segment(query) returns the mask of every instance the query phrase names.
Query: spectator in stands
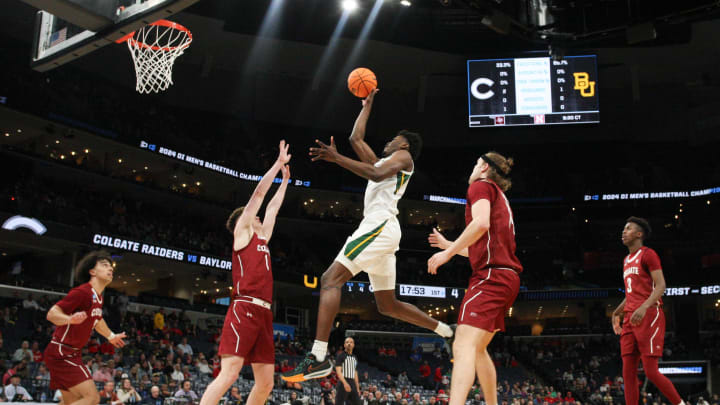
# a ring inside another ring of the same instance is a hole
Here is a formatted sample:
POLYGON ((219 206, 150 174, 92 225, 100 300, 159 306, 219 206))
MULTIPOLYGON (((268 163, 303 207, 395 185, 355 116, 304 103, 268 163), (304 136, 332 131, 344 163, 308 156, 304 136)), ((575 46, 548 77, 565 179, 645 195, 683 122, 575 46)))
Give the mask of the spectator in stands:
POLYGON ((369 381, 369 373, 366 371, 359 376, 360 383, 363 384, 368 383, 369 381))
POLYGON ((182 343, 177 345, 177 348, 181 350, 183 355, 188 354, 191 356, 194 354, 192 347, 188 344, 188 339, 185 337, 182 338, 182 343))
POLYGON ((116 384, 112 381, 107 381, 109 382, 105 382, 103 389, 99 394, 100 396, 100 404, 115 405, 122 405, 122 402, 118 398, 117 394, 116 394, 114 389, 116 384))
POLYGON ((163 308, 160 308, 156 314, 155 312, 153 324, 154 326, 154 330, 158 330, 162 331, 165 327, 165 320, 163 308))
POLYGON ((10 384, 6 386, 3 391, 5 398, 10 402, 28 401, 32 401, 33 399, 24 387, 23 388, 20 384, 21 379, 19 375, 15 374, 10 379, 10 384))
POLYGON ((191 389, 191 383, 188 379, 182 382, 182 388, 176 392, 174 396, 176 398, 186 398, 191 401, 197 401, 199 398, 197 394, 191 389))
POLYGON ((24 360, 28 362, 32 362, 33 358, 32 353, 30 349, 30 345, 28 341, 23 341, 20 348, 15 351, 12 357, 13 362, 18 362, 24 360))
POLYGON ((392 374, 387 374, 385 380, 383 381, 383 385, 387 388, 395 388, 396 386, 396 384, 391 375, 392 374))
POLYGON ((422 405, 420 394, 416 392, 412 396, 412 401, 409 403, 412 405, 422 405))
POLYGON ((243 403, 242 401, 242 397, 240 393, 239 388, 236 386, 232 386, 226 398, 226 404, 235 405, 239 405, 243 403))
POLYGON ((3 370, 4 368, 4 364, 10 359, 8 354, 4 347, 3 348, 4 342, 1 336, 0 337, 0 368, 1 366, 3 370))
POLYGON ((698 399, 697 405, 709 405, 709 404, 701 395, 698 399))
POLYGON ((133 404, 138 403, 142 401, 142 397, 138 394, 132 385, 130 378, 125 377, 122 381, 122 386, 118 389, 117 394, 118 399, 124 404, 133 404))
POLYGON ((179 364, 174 364, 174 369, 171 375, 171 379, 174 380, 179 383, 185 380, 186 379, 184 373, 183 373, 179 364))
POLYGON ((44 311, 45 309, 40 307, 38 303, 34 300, 33 296, 29 293, 27 297, 23 302, 23 309, 28 310, 40 311, 44 311))
POLYGON ((419 367, 419 372, 422 378, 424 379, 428 379, 432 372, 427 360, 422 363, 424 364, 419 367))
POLYGON ((17 374, 18 369, 21 363, 22 362, 15 362, 13 366, 5 372, 3 376, 2 385, 4 386, 10 383, 10 379, 13 375, 17 374))
POLYGON ((303 405, 303 401, 298 398, 298 394, 296 391, 292 391, 290 395, 287 402, 286 402, 281 405, 303 405))
POLYGON ((438 366, 435 370, 433 378, 434 384, 434 388, 436 391, 441 387, 443 378, 443 367, 442 365, 438 365, 438 366))
POLYGON ((39 348, 39 343, 35 340, 32 344, 31 350, 33 357, 32 361, 35 363, 42 363, 43 359, 43 353, 39 348))
POLYGON ((45 365, 44 364, 40 364, 37 371, 35 376, 35 380, 40 381, 49 381, 50 379, 50 375, 45 365))
POLYGON ((434 396, 430 396, 429 400, 428 401, 428 405, 433 405, 437 404, 437 398, 434 396))
POLYGON ((410 360, 414 363, 419 363, 422 359, 421 351, 422 351, 421 347, 419 346, 415 348, 410 356, 410 360))
POLYGON ((196 367, 197 367, 199 372, 205 374, 209 375, 212 374, 212 369, 210 368, 208 363, 204 356, 200 356, 200 360, 196 363, 196 367))
POLYGON ((401 385, 409 385, 410 383, 410 381, 407 375, 407 371, 402 371, 398 376, 398 384, 401 385))
POLYGON ((711 404, 712 405, 720 405, 720 397, 717 395, 719 394, 713 394, 713 395, 710 402, 711 404))
POLYGON ((108 367, 108 363, 103 362, 99 368, 94 372, 92 377, 95 382, 106 382, 113 381, 113 371, 108 367))
POLYGON ((160 389, 157 385, 153 385, 150 390, 150 394, 143 402, 143 404, 148 405, 163 405, 165 398, 161 394, 160 389))

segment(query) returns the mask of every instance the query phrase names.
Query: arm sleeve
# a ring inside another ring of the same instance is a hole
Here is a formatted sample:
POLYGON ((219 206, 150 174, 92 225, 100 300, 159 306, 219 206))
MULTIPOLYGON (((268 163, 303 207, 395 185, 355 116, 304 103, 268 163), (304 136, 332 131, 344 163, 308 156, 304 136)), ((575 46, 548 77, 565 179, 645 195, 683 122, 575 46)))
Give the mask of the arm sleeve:
POLYGON ((472 183, 468 189, 467 196, 467 202, 470 207, 476 202, 482 199, 486 199, 492 203, 495 199, 497 193, 493 186, 487 182, 483 181, 477 181, 472 183))
POLYGON ((70 315, 78 309, 81 309, 82 304, 89 302, 90 298, 85 291, 76 288, 72 290, 62 299, 55 304, 62 309, 65 314, 70 315))
POLYGON ((651 249, 647 249, 644 253, 641 261, 644 268, 648 274, 654 271, 662 270, 662 265, 659 257, 655 251, 651 249))

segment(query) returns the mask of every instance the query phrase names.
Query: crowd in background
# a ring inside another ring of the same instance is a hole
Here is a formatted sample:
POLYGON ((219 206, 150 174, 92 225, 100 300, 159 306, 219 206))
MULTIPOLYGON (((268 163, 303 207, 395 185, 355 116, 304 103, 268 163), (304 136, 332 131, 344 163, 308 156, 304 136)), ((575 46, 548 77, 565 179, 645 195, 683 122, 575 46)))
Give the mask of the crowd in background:
MULTIPOLYGON (((219 373, 220 359, 217 354, 221 323, 220 317, 194 324, 184 311, 157 309, 129 313, 123 299, 116 299, 119 314, 105 311, 105 317, 112 316, 120 318, 107 320, 128 333, 128 344, 121 350, 95 335, 83 351, 83 358, 105 402, 115 405, 140 403, 159 405, 166 398, 185 398, 196 402, 208 384, 219 373)), ((520 340, 500 336, 489 348, 498 370, 498 397, 501 405, 580 405, 585 404, 611 405, 623 403, 624 390, 618 353, 617 339, 613 337, 578 337, 520 340)), ((360 376, 362 404, 399 405, 445 404, 449 394, 451 365, 447 352, 438 345, 434 351, 424 352, 418 347, 409 352, 390 346, 380 346, 375 349, 357 351, 361 361, 360 376)), ((3 400, 20 399, 42 401, 58 400, 57 395, 48 388, 49 374, 42 362, 44 346, 49 342, 53 327, 41 318, 54 301, 47 296, 34 297, 30 294, 21 300, 5 300, 0 308, 0 371, 3 377, 3 400), (4 339, 12 339, 13 346, 7 348, 4 339)), ((304 331, 299 331, 294 337, 276 338, 276 373, 273 403, 306 404, 318 399, 325 405, 333 404, 336 377, 334 373, 325 379, 308 384, 286 383, 279 379, 279 373, 294 368, 312 342, 304 331)), ((241 405, 252 384, 250 370, 245 368, 238 381, 226 395, 227 402, 241 405)), ((693 352, 670 336, 664 353, 674 359, 688 357, 693 352)), ((670 405, 650 386, 642 392, 643 405, 670 405)), ((468 398, 467 404, 484 405, 484 392, 475 384, 468 398)), ((718 405, 718 397, 705 395, 705 399, 694 398, 698 405, 718 405)), ((717 340, 717 335, 710 335, 704 342, 711 343, 717 340)), ((340 346, 330 347, 331 353, 340 354, 340 346)))

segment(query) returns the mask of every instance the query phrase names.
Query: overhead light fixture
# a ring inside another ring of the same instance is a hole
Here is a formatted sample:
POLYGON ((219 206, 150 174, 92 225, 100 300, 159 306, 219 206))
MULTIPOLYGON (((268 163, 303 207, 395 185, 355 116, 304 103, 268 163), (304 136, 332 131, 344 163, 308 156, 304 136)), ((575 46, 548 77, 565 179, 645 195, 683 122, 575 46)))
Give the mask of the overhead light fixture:
POLYGON ((343 0, 341 4, 342 8, 346 11, 351 12, 357 9, 358 8, 358 4, 356 0, 343 0))
POLYGON ((412 3, 408 0, 401 0, 400 3, 403 6, 408 7, 412 5, 412 3))

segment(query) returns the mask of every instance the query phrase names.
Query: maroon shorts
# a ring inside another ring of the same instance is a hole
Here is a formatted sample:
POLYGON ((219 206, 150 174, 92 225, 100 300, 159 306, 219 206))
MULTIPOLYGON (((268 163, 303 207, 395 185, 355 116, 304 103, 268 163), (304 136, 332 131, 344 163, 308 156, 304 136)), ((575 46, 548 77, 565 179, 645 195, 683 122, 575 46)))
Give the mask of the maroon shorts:
POLYGON ((519 292, 520 282, 519 276, 515 271, 503 269, 490 269, 480 273, 481 278, 476 277, 472 280, 465 294, 458 319, 458 325, 464 324, 491 332, 504 331, 505 327, 504 319, 507 312, 514 302, 519 292))
POLYGON ((654 306, 647 310, 645 315, 639 326, 633 326, 630 322, 632 312, 625 312, 620 341, 621 349, 621 355, 623 356, 640 354, 642 356, 661 357, 663 352, 665 332, 665 317, 662 307, 654 306))
POLYGON ((50 388, 54 390, 58 389, 68 391, 72 388, 88 380, 92 380, 92 374, 88 368, 83 364, 80 350, 75 350, 66 345, 63 345, 51 342, 46 348, 44 352, 43 359, 50 374, 50 388))
POLYGON ((224 323, 219 348, 219 355, 234 355, 244 358, 245 364, 256 363, 275 364, 275 351, 273 338, 272 311, 256 304, 234 300, 230 304, 224 323))

